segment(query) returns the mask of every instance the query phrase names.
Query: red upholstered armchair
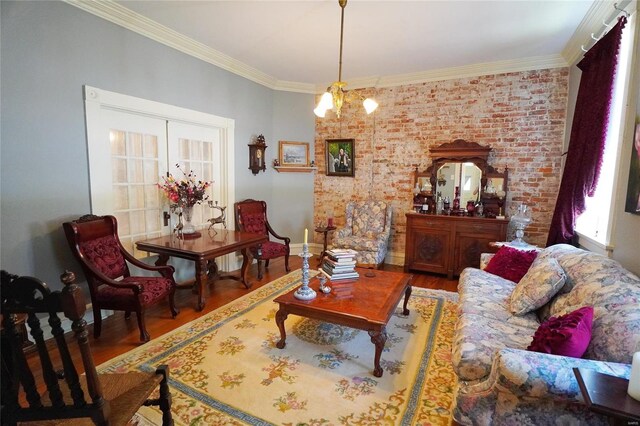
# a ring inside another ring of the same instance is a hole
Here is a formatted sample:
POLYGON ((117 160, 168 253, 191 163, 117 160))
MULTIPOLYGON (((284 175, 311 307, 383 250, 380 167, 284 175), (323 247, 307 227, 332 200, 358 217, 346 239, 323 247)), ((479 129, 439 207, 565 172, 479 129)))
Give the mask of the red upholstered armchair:
POLYGON ((250 249, 252 256, 257 259, 258 265, 258 280, 263 279, 262 261, 265 260, 265 268, 268 269, 270 259, 285 256, 285 270, 289 273, 290 238, 277 235, 270 225, 267 218, 267 207, 266 202, 250 199, 234 203, 236 226, 239 231, 266 235, 268 238, 270 234, 277 239, 283 240, 285 244, 272 241, 268 241, 250 249))
POLYGON ((172 318, 178 314, 174 302, 174 296, 176 285, 173 275, 174 270, 173 266, 154 266, 143 263, 127 252, 122 245, 117 234, 117 222, 114 216, 105 216, 85 215, 75 221, 65 222, 63 226, 71 250, 83 268, 89 287, 94 313, 94 336, 99 338, 101 331, 101 309, 125 311, 125 318, 129 318, 132 311, 136 312, 140 333, 140 339, 145 342, 151 340, 144 323, 144 312, 146 308, 162 301, 163 298, 168 297, 172 318), (158 272, 161 277, 139 276, 131 276, 127 262, 141 269, 158 272))

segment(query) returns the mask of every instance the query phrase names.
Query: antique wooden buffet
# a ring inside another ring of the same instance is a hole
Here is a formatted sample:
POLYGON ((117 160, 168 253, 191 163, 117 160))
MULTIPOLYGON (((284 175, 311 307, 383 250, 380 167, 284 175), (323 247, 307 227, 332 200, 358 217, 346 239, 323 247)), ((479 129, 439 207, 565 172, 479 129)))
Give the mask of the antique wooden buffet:
POLYGON ((413 270, 445 274, 451 278, 468 266, 479 267, 480 254, 498 250, 490 243, 506 240, 508 222, 502 214, 506 198, 508 171, 499 172, 486 163, 491 148, 459 139, 431 149, 432 165, 423 172, 415 171, 414 210, 406 213, 405 271, 413 270), (438 199, 449 198, 457 199, 453 207, 450 202, 446 210, 438 199))
POLYGON ((463 217, 439 215, 430 215, 411 212, 406 214, 407 220, 407 234, 405 250, 405 271, 414 270, 446 274, 450 278, 459 274, 467 266, 479 267, 480 253, 495 252, 496 248, 490 246, 490 242, 504 241, 506 235, 508 220, 476 217, 463 217))

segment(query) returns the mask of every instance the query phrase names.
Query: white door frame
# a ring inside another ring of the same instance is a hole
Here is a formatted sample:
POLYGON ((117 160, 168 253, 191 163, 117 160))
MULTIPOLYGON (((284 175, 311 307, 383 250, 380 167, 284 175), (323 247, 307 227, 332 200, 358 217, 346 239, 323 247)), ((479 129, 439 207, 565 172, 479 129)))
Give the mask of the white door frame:
MULTIPOLYGON (((235 202, 235 179, 234 138, 235 120, 162 103, 104 90, 85 85, 84 90, 85 111, 89 164, 90 169, 97 166, 95 162, 104 160, 95 155, 91 156, 93 147, 100 146, 103 140, 105 124, 100 111, 107 110, 113 110, 161 119, 171 122, 177 122, 214 128, 219 129, 221 146, 220 153, 221 175, 225 177, 219 184, 221 205, 232 206, 235 202)), ((228 256, 227 262, 223 261, 221 265, 233 270, 239 268, 235 256, 228 256)), ((235 229, 234 217, 232 213, 227 218, 227 229, 235 229)), ((92 211, 99 195, 92 187, 91 200, 91 207, 92 211)))

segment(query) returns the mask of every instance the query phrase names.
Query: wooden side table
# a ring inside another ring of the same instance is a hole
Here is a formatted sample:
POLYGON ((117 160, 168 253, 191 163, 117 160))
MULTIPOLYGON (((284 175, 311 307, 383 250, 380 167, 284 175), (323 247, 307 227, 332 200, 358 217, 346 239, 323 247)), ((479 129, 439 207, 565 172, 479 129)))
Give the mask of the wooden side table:
POLYGON ((638 424, 640 421, 640 402, 630 397, 627 393, 628 385, 629 381, 626 379, 600 373, 593 370, 582 368, 573 368, 573 370, 585 403, 590 410, 610 417, 613 424, 638 424))
POLYGON ((327 243, 328 233, 331 231, 335 230, 337 228, 334 226, 328 226, 324 227, 319 227, 315 228, 315 232, 319 233, 323 233, 323 250, 320 255, 319 258, 319 266, 322 262, 323 258, 326 254, 327 248, 327 243))

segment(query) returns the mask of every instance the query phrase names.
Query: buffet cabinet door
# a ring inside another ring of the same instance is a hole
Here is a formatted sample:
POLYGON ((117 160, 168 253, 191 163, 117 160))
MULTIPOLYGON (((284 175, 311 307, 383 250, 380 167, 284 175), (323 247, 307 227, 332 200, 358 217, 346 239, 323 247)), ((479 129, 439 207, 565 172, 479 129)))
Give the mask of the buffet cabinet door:
POLYGON ((481 253, 494 253, 498 248, 490 246, 492 242, 505 241, 508 220, 470 217, 423 215, 411 212, 406 214, 407 220, 405 254, 405 271, 414 270, 445 274, 451 279, 455 275, 459 275, 465 267, 479 267, 481 253))
POLYGON ((470 267, 479 268, 480 262, 480 255, 483 253, 496 253, 497 247, 491 245, 492 242, 503 241, 506 233, 506 222, 493 219, 481 222, 479 221, 469 221, 469 223, 457 223, 456 228, 454 259, 453 258, 454 265, 453 270, 455 275, 459 275, 466 267, 470 267))
POLYGON ((405 256, 408 257, 405 261, 405 269, 409 270, 413 269, 433 272, 437 273, 448 274, 451 268, 450 263, 450 255, 452 234, 448 227, 443 227, 441 223, 431 220, 427 217, 419 217, 406 228, 412 230, 407 233, 407 246, 405 250, 405 256))

